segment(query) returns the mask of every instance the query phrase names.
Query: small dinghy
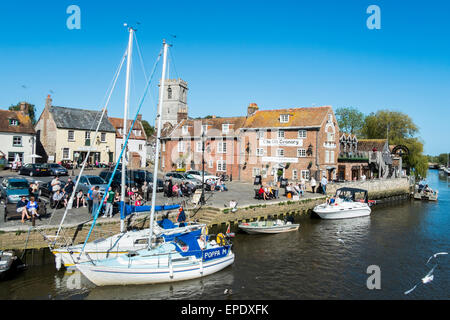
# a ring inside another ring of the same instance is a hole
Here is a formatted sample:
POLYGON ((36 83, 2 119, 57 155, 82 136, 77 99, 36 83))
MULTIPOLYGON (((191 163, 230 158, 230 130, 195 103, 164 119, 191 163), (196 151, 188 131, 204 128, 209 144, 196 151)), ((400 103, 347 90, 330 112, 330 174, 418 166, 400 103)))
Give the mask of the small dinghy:
POLYGON ((419 183, 421 184, 415 184, 414 199, 420 200, 437 201, 438 199, 438 190, 434 191, 426 184, 419 183))
POLYGON ((280 233, 299 230, 299 224, 294 224, 289 221, 284 221, 278 220, 274 221, 270 220, 268 221, 259 221, 247 223, 243 223, 239 224, 239 228, 249 234, 271 234, 280 233))
POLYGON ((8 252, 0 250, 0 279, 3 279, 6 275, 9 270, 10 270, 13 263, 16 259, 16 257, 12 252, 8 252))

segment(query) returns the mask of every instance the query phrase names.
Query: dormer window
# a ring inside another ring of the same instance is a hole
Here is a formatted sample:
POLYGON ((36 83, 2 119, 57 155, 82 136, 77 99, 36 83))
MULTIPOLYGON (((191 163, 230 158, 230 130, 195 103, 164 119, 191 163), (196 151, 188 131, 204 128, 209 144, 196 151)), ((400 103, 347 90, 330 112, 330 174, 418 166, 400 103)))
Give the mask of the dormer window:
POLYGON ((288 123, 289 121, 289 115, 287 114, 282 114, 280 117, 280 123, 288 123))
POLYGON ((19 125, 19 121, 16 119, 9 119, 9 124, 12 126, 17 126, 19 125))
POLYGON ((182 129, 182 133, 183 135, 188 134, 188 126, 183 126, 182 129))
POLYGON ((333 119, 332 114, 328 114, 328 122, 332 122, 333 119))
POLYGON ((123 129, 122 128, 118 128, 118 132, 121 136, 122 135, 123 129))
POLYGON ((201 129, 202 127, 201 133, 207 134, 207 132, 208 126, 206 125, 202 125, 201 129))
POLYGON ((222 124, 222 133, 226 133, 225 134, 229 132, 229 130, 230 124, 222 124))

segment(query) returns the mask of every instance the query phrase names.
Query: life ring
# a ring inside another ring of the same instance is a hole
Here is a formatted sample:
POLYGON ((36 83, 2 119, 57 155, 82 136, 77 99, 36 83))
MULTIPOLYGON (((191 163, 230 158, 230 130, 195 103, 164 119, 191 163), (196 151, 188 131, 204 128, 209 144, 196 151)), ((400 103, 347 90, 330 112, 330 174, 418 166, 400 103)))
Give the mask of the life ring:
POLYGON ((208 230, 207 226, 206 226, 202 227, 202 229, 201 234, 205 236, 208 235, 208 230))
POLYGON ((223 233, 219 233, 216 238, 216 243, 222 246, 226 245, 225 244, 225 237, 223 233))

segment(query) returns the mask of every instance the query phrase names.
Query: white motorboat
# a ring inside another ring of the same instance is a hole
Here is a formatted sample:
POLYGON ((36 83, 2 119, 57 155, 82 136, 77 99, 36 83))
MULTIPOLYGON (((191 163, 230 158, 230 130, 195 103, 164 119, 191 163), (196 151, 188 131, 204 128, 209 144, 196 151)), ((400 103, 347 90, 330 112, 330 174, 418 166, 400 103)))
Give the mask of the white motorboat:
MULTIPOLYGON (((101 238, 87 243, 83 251, 83 244, 68 246, 63 246, 53 249, 52 252, 55 256, 55 263, 58 270, 63 266, 67 268, 73 267, 77 263, 85 262, 91 259, 95 260, 99 260, 116 257, 121 254, 124 254, 130 251, 135 251, 148 248, 149 229, 135 230, 117 234, 107 238, 101 238)), ((175 234, 203 229, 204 224, 190 224, 180 227, 179 224, 175 224, 169 229, 164 229, 155 223, 154 228, 154 237, 163 237, 168 240, 175 234)))
POLYGON ((326 203, 317 206, 312 210, 316 213, 323 219, 341 219, 361 217, 370 215, 371 211, 368 201, 367 192, 366 190, 353 188, 341 188, 336 191, 336 195, 326 203), (364 196, 361 202, 356 199, 356 194, 360 194, 361 192, 364 196))
POLYGON ((0 250, 0 279, 3 279, 11 268, 11 267, 13 263, 16 259, 16 257, 12 252, 4 251, 0 250))
POLYGON ((415 185, 414 195, 414 199, 419 200, 437 201, 438 199, 438 190, 432 190, 428 185, 419 183, 415 185))
POLYGON ((120 255, 116 258, 87 262, 76 264, 77 269, 92 282, 97 286, 116 285, 131 285, 163 283, 194 279, 206 276, 219 271, 233 264, 235 256, 231 249, 231 244, 226 241, 224 236, 219 234, 217 240, 207 241, 207 237, 198 231, 177 235, 173 241, 159 244, 154 248, 145 249, 120 255))
POLYGON ((268 220, 270 221, 259 221, 244 223, 239 224, 239 228, 249 234, 273 234, 286 232, 295 231, 299 229, 300 224, 294 224, 289 221, 284 221, 278 220, 274 221, 268 220))

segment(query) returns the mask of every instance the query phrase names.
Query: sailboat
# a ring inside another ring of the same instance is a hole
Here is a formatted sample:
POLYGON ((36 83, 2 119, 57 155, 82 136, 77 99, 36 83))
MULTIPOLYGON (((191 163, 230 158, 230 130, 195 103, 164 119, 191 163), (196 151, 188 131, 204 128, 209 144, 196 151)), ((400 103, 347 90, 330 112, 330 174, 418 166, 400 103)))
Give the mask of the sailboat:
MULTIPOLYGON (((201 230, 175 233, 172 240, 163 237, 159 237, 153 241, 156 192, 156 188, 153 188, 150 221, 150 231, 148 239, 148 248, 119 255, 115 258, 100 260, 93 260, 76 264, 77 269, 92 282, 98 286, 113 285, 147 284, 178 281, 199 278, 219 271, 233 264, 235 256, 231 249, 231 240, 221 233, 217 235, 216 239, 210 239, 205 228, 201 230)), ((158 112, 157 117, 158 121, 155 160, 153 179, 156 186, 160 147, 161 127, 161 114, 166 66, 168 45, 164 40, 163 45, 163 66, 160 89, 158 112)))
MULTIPOLYGON (((101 238, 91 242, 87 242, 95 223, 101 209, 101 205, 97 210, 95 217, 87 238, 84 244, 74 245, 64 242, 56 247, 55 243, 59 238, 60 231, 69 206, 66 210, 56 236, 46 236, 47 239, 51 240, 50 249, 55 256, 56 269, 60 269, 63 264, 66 267, 72 267, 77 263, 114 257, 118 255, 137 250, 147 248, 148 244, 150 229, 136 230, 126 232, 124 225, 125 217, 133 212, 142 211, 169 211, 179 209, 181 205, 161 206, 155 206, 154 202, 151 207, 147 206, 136 208, 125 204, 125 190, 126 156, 127 143, 134 126, 139 110, 138 110, 127 136, 124 140, 123 147, 121 151, 122 165, 121 172, 122 174, 120 210, 121 209, 120 233, 107 238, 101 238)), ((172 234, 189 232, 199 230, 207 225, 185 222, 173 224, 166 219, 161 223, 153 222, 150 228, 156 229, 152 237, 164 237, 171 240, 172 234)), ((126 84, 125 92, 124 115, 124 132, 127 132, 127 119, 129 100, 129 94, 130 72, 132 53, 134 29, 129 26, 129 39, 128 46, 120 65, 118 72, 114 81, 116 83, 118 75, 126 57, 127 61, 126 84)), ((119 165, 119 161, 115 167, 108 185, 108 189, 119 165)), ((106 110, 105 106, 99 125, 100 125, 106 110)), ((153 74, 160 57, 159 55, 154 67, 153 74)), ((74 191, 68 203, 73 202, 74 191)), ((87 156, 80 172, 82 172, 86 163, 87 156)), ((75 191, 78 184, 78 178, 74 189, 75 191)), ((154 180, 156 179, 157 174, 155 171, 154 180)), ((105 199, 100 202, 103 203, 105 199)))

